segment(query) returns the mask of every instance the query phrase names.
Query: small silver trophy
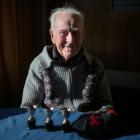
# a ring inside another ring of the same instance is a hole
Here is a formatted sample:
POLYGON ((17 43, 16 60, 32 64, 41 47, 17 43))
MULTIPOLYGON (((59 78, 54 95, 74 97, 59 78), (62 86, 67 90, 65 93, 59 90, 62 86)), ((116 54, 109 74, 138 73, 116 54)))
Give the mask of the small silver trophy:
POLYGON ((51 117, 53 113, 54 108, 52 107, 48 108, 44 108, 46 117, 45 122, 45 126, 47 131, 49 131, 53 130, 53 122, 51 118, 51 117))
POLYGON ((63 117, 62 126, 61 127, 63 132, 69 132, 71 129, 70 123, 68 119, 68 114, 69 116, 70 109, 68 109, 64 107, 65 108, 61 108, 61 110, 63 117))
POLYGON ((28 128, 31 129, 37 128, 36 127, 36 121, 34 115, 36 108, 36 106, 35 105, 31 105, 27 107, 27 110, 29 114, 27 121, 28 128))

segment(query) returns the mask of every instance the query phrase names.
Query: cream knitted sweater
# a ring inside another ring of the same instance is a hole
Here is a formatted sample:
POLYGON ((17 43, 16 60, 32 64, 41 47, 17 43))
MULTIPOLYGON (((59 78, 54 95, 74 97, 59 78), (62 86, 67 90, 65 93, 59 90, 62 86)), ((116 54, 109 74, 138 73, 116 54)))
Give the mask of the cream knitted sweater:
POLYGON ((97 106, 101 106, 105 104, 111 104, 112 102, 110 91, 104 72, 104 70, 102 63, 96 58, 94 57, 90 57, 83 51, 77 58, 72 61, 68 62, 70 63, 61 62, 56 58, 54 53, 53 52, 53 47, 47 46, 45 46, 42 52, 36 57, 34 59, 30 65, 30 66, 23 90, 23 94, 21 106, 23 108, 29 105, 39 104, 44 103, 45 99, 48 104, 49 105, 51 101, 50 99, 46 97, 45 88, 46 88, 44 82, 44 75, 45 77, 44 71, 49 68, 51 68, 53 72, 54 75, 52 77, 54 80, 56 84, 55 83, 56 90, 55 95, 57 100, 58 99, 56 107, 60 108, 66 106, 64 107, 70 108, 72 112, 73 111, 77 110, 80 104, 85 103, 85 100, 83 100, 83 96, 82 91, 85 87, 85 73, 92 62, 94 60, 99 68, 98 70, 99 70, 103 71, 103 73, 98 81, 96 88, 92 94, 92 99, 87 100, 87 102, 93 104, 97 103, 97 106), (51 50, 51 53, 48 51, 51 50))

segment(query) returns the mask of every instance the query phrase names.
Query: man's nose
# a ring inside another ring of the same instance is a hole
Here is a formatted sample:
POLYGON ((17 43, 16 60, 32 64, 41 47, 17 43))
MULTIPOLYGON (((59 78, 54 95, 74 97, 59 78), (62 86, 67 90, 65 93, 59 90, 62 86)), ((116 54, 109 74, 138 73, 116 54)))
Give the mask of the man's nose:
POLYGON ((69 32, 66 38, 67 43, 71 44, 74 43, 75 39, 73 34, 71 33, 73 32, 69 32))

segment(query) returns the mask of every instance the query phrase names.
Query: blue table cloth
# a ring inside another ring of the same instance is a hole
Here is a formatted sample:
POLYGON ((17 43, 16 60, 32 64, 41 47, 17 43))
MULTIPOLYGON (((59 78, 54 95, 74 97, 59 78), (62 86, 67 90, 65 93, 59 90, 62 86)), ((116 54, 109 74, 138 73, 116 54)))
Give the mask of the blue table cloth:
MULTIPOLYGON (((10 109, 0 109, 0 139, 3 140, 56 140, 87 140, 88 138, 83 137, 76 132, 73 131, 73 132, 64 133, 60 128, 61 125, 63 120, 63 117, 60 111, 58 110, 54 110, 54 112, 52 116, 52 120, 53 120, 55 126, 58 126, 56 130, 48 132, 44 127, 45 113, 43 109, 41 108, 37 109, 34 115, 36 119, 36 123, 37 127, 36 129, 29 130, 27 126, 27 122, 28 114, 27 110, 23 109, 12 108, 10 109)), ((113 139, 116 140, 140 140, 140 135, 138 134, 137 135, 121 136, 113 139)), ((78 119, 82 114, 81 112, 72 112, 71 114, 70 112, 69 118, 68 118, 70 122, 71 123, 78 119)))

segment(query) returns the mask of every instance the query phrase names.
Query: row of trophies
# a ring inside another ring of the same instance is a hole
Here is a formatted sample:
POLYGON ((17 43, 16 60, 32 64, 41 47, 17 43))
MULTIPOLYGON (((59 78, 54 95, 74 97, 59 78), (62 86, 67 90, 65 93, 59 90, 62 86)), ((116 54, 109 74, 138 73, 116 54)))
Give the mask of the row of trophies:
MULTIPOLYGON (((53 122, 51 118, 53 113, 54 108, 45 107, 44 109, 46 116, 46 118, 44 124, 47 131, 52 131, 54 127, 53 122)), ((69 109, 64 107, 65 108, 61 108, 62 116, 63 114, 63 119, 61 127, 61 129, 63 132, 67 132, 71 131, 71 127, 70 123, 68 119, 68 115, 70 110, 69 109)), ((29 114, 27 122, 29 130, 30 129, 35 129, 36 127, 36 120, 34 116, 34 113, 37 107, 36 105, 32 106, 28 106, 27 109, 29 114)))

